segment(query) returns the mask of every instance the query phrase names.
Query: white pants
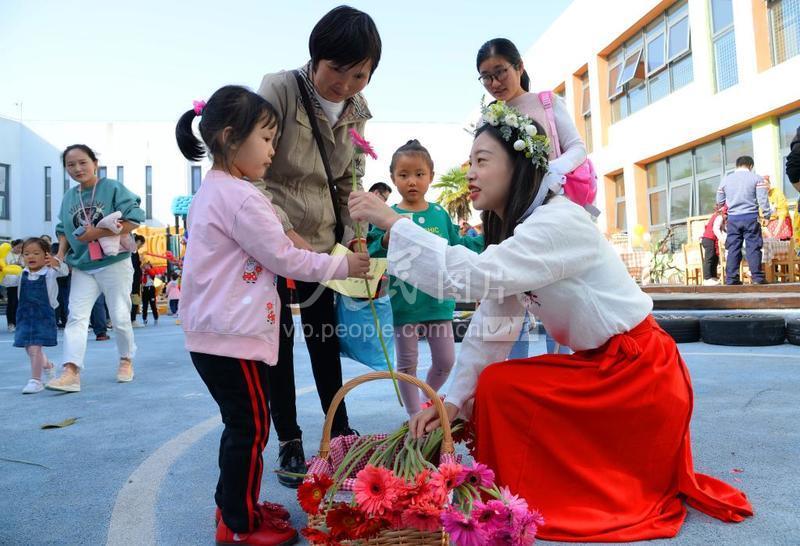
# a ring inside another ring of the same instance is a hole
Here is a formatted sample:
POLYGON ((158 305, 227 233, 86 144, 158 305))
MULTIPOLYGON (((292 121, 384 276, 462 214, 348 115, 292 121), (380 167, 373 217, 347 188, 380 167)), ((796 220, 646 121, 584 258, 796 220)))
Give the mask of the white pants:
POLYGON ((87 332, 92 308, 100 293, 104 294, 114 328, 114 333, 120 358, 133 358, 136 350, 130 316, 131 306, 130 296, 133 276, 133 267, 130 259, 125 259, 92 274, 73 268, 69 301, 69 315, 64 334, 63 364, 72 363, 83 370, 87 339, 87 332))

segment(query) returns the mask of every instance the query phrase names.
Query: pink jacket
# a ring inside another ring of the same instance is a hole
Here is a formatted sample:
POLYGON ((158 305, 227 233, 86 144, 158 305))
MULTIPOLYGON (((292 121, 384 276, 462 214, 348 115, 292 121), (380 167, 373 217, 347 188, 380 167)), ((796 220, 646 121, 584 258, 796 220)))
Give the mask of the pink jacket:
POLYGON ((273 366, 277 363, 280 315, 280 303, 276 288, 277 275, 298 280, 315 282, 348 277, 348 264, 344 257, 335 257, 295 248, 286 235, 270 201, 250 183, 218 170, 211 170, 207 174, 192 203, 188 217, 188 243, 184 261, 180 316, 186 339, 186 347, 190 351, 265 362, 273 366))

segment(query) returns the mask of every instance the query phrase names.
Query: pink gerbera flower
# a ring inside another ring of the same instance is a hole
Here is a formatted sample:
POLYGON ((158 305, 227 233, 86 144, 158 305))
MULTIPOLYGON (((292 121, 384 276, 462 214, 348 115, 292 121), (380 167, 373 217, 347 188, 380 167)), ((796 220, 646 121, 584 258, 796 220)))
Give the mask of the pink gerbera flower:
POLYGON ((445 530, 450 536, 451 542, 456 546, 485 546, 488 538, 484 530, 475 519, 466 517, 463 513, 453 508, 451 508, 446 511, 442 512, 440 519, 445 530))
POLYGON ((379 158, 369 142, 360 135, 355 129, 351 128, 348 132, 350 136, 351 141, 356 148, 363 153, 368 155, 376 160, 379 158))
POLYGON ((488 534, 505 527, 510 520, 508 516, 508 508, 500 502, 500 506, 494 505, 490 503, 485 504, 479 500, 473 504, 471 515, 485 529, 488 534))
POLYGON ((506 485, 500 489, 501 493, 501 499, 512 512, 515 517, 516 517, 529 513, 529 508, 525 499, 521 498, 517 495, 512 494, 510 490, 506 485))
POLYGON ((382 515, 386 510, 390 510, 398 495, 394 476, 388 469, 369 465, 356 475, 356 479, 353 490, 358 504, 365 512, 371 515, 382 515))
POLYGON ((494 482, 495 474, 487 465, 476 462, 475 461, 471 467, 465 467, 460 474, 459 478, 462 483, 468 483, 476 487, 491 487, 494 482))

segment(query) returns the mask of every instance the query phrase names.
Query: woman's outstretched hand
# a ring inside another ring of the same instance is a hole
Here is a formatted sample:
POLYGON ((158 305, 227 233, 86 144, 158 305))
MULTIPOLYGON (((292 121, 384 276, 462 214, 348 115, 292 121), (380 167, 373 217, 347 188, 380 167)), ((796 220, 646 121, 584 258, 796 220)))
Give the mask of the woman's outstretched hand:
MULTIPOLYGON (((432 406, 419 412, 412 417, 409 424, 409 428, 414 438, 419 438, 441 426, 440 418, 435 406, 432 406)), ((454 420, 458 414, 459 408, 453 404, 446 402, 444 404, 447 415, 450 422, 454 420)))
POLYGON ((357 192, 352 192, 349 197, 349 208, 352 219, 358 222, 367 222, 387 231, 391 228, 394 223, 402 217, 396 212, 388 206, 377 196, 368 192, 359 191, 357 192))

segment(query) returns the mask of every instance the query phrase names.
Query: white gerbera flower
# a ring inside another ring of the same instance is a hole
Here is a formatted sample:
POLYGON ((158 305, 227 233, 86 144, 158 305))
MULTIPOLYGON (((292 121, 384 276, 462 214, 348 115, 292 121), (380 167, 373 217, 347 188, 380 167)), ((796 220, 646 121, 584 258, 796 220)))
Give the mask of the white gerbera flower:
POLYGON ((536 135, 538 131, 537 130, 535 126, 531 124, 525 126, 525 131, 528 135, 532 137, 536 135))
POLYGON ((493 126, 497 126, 498 124, 498 120, 495 114, 491 112, 487 112, 483 117, 484 117, 484 121, 488 123, 493 126))
POLYGON ((513 148, 517 151, 521 151, 525 149, 526 147, 526 143, 521 139, 514 141, 513 148))

